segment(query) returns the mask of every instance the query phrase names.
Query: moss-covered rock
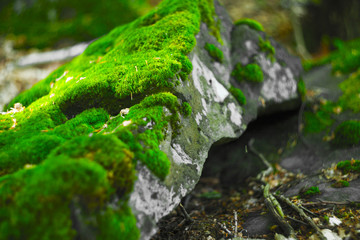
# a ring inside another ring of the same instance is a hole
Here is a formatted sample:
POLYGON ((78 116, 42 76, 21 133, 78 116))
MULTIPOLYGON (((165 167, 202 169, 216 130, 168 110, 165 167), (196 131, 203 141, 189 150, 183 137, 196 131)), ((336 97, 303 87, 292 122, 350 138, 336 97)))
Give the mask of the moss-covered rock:
MULTIPOLYGON (((256 113, 259 106, 256 101, 264 94, 261 88, 263 84, 252 84, 246 81, 236 82, 231 78, 232 64, 241 61, 229 51, 244 45, 245 40, 231 46, 233 24, 219 4, 210 0, 165 0, 154 10, 133 22, 114 29, 110 33, 94 42, 79 56, 12 100, 5 109, 7 113, 0 115, 0 197, 5 207, 0 212, 0 236, 16 239, 23 239, 22 228, 29 228, 24 232, 29 239, 59 238, 138 239, 140 230, 143 238, 149 238, 155 229, 155 222, 168 213, 178 204, 183 196, 193 189, 200 176, 208 151, 213 144, 223 139, 236 138, 245 130, 246 126, 256 115, 243 118, 243 108, 250 106, 250 114, 256 113), (204 47, 206 43, 222 47, 224 60, 220 62, 213 61, 204 47), (45 220, 36 226, 35 216, 42 216, 46 211, 49 219, 60 219, 56 224, 45 220), (233 92, 240 104, 229 93, 230 86, 244 85, 233 92), (245 90, 251 104, 240 107, 241 103, 245 104, 245 98, 239 89, 245 90), (39 236, 39 229, 49 231, 39 236), (129 206, 135 211, 137 224, 129 206), (44 187, 44 183, 52 183, 44 187)), ((249 50, 249 56, 243 57, 249 64, 239 71, 242 80, 252 80, 273 83, 281 74, 290 84, 279 99, 275 93, 274 104, 298 99, 296 91, 296 81, 300 71, 293 66, 269 61, 256 43, 257 50, 249 50), (272 69, 280 70, 274 75, 272 69)), ((276 59, 291 57, 281 51, 281 47, 274 44, 276 59)), ((260 32, 245 27, 250 36, 258 41, 260 32)), ((285 83, 280 83, 270 91, 279 91, 285 83)))
POLYGON ((191 115, 191 106, 171 93, 179 80, 185 81, 192 69, 192 65, 187 56, 195 45, 195 35, 199 30, 201 20, 207 24, 212 33, 221 40, 217 23, 213 20, 214 8, 212 1, 164 1, 157 9, 129 24, 118 27, 110 33, 91 44, 82 55, 60 68, 28 90, 22 93, 10 102, 6 108, 9 112, 0 116, 1 126, 0 163, 1 175, 0 194, 2 201, 0 235, 5 238, 22 239, 25 235, 30 239, 68 239, 87 236, 83 229, 93 229, 94 236, 104 239, 137 239, 139 235, 133 215, 127 206, 127 202, 135 181, 135 168, 139 160, 146 165, 159 179, 164 180, 169 173, 170 163, 167 155, 159 149, 160 143, 169 135, 174 137, 179 133, 181 117, 191 115), (11 110, 15 103, 22 103, 22 109, 11 110), (40 222, 36 221, 37 216, 41 218, 40 222))

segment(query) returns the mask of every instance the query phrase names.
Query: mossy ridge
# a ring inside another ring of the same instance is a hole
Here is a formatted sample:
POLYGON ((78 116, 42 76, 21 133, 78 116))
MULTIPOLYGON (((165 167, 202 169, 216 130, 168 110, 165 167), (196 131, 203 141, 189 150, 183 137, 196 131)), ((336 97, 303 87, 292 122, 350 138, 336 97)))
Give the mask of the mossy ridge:
POLYGON ((234 76, 237 81, 241 82, 245 80, 252 82, 256 82, 259 83, 263 82, 264 78, 262 70, 260 66, 255 63, 251 63, 246 65, 247 66, 242 66, 242 64, 241 63, 237 63, 231 75, 234 76))
POLYGON ((230 92, 235 98, 239 103, 239 104, 243 106, 244 105, 246 105, 246 98, 242 91, 240 91, 242 90, 233 86, 231 86, 229 90, 230 92))
POLYGON ((336 168, 340 170, 344 173, 346 174, 350 172, 356 172, 360 173, 360 161, 358 160, 353 159, 351 160, 347 160, 338 162, 336 168))
POLYGON ((206 49, 208 53, 214 60, 219 62, 222 63, 224 58, 223 52, 213 44, 206 43, 204 47, 206 49))
MULTIPOLYGON (((21 168, 27 164, 38 164, 44 160, 52 150, 66 141, 74 137, 88 134, 97 130, 109 119, 109 114, 103 109, 91 109, 87 110, 61 125, 56 126, 56 118, 54 122, 51 115, 46 112, 33 113, 30 108, 23 111, 16 113, 11 116, 9 114, 0 116, 0 120, 3 116, 15 119, 18 124, 13 129, 0 133, 0 170, 0 176, 11 173, 21 168)), ((62 112, 54 112, 53 114, 59 114, 62 112)))
MULTIPOLYGON (((84 158, 80 158, 75 160, 65 156, 47 159, 38 166, 33 168, 21 170, 13 174, 0 178, 0 239, 74 239, 77 234, 71 219, 81 217, 73 213, 80 210, 82 216, 90 219, 84 224, 93 229, 98 237, 106 235, 120 234, 116 238, 127 239, 138 239, 140 233, 136 227, 136 221, 126 203, 121 201, 116 203, 113 208, 106 207, 106 202, 110 201, 113 190, 109 182, 106 170, 96 163, 84 158), (126 224, 123 229, 115 224, 126 224), (124 234, 128 237, 123 238, 124 234)), ((104 239, 115 239, 113 238, 100 238, 104 239)))
POLYGON ((236 23, 233 24, 238 25, 246 25, 255 30, 260 31, 264 31, 264 29, 262 25, 260 23, 253 19, 245 18, 244 19, 240 19, 234 22, 236 23))
MULTIPOLYGON (((158 8, 147 15, 129 24, 117 28, 107 35, 90 45, 84 53, 62 68, 62 71, 58 70, 42 81, 37 84, 38 88, 34 88, 20 95, 10 102, 7 109, 18 101, 27 107, 38 98, 48 96, 47 102, 57 104, 67 116, 73 116, 90 107, 100 107, 109 108, 117 102, 123 101, 123 107, 129 106, 129 100, 132 96, 139 95, 160 89, 169 90, 174 86, 174 81, 176 74, 185 80, 192 69, 192 64, 186 55, 192 50, 196 42, 195 36, 199 29, 201 20, 209 24, 219 30, 212 17, 215 12, 213 3, 209 0, 189 1, 174 1, 164 0, 158 8)), ((114 109, 106 109, 114 114, 114 109)))
POLYGON ((161 152, 159 148, 160 143, 163 141, 168 133, 168 126, 171 126, 172 133, 173 137, 177 135, 180 128, 180 114, 188 117, 191 113, 191 106, 184 101, 181 106, 176 96, 170 93, 159 93, 147 97, 140 103, 131 107, 125 116, 119 115, 108 122, 108 127, 104 134, 113 133, 121 140, 129 145, 131 151, 133 151, 135 155, 134 159, 139 160, 143 163, 157 176, 162 180, 164 180, 170 169, 170 162, 165 153, 161 152))

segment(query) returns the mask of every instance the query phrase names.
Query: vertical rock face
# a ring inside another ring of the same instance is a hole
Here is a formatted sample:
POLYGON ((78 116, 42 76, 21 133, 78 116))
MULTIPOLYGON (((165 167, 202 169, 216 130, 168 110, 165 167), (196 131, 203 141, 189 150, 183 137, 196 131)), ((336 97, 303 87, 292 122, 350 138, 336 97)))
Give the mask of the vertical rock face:
POLYGON ((300 61, 286 53, 282 47, 263 33, 244 25, 234 26, 225 11, 219 4, 204 0, 192 1, 167 0, 161 3, 156 10, 128 25, 119 27, 103 38, 91 44, 83 54, 59 69, 31 89, 15 98, 8 106, 20 102, 25 108, 18 104, 1 116, 0 189, 0 210, 5 213, 0 216, 1 234, 7 238, 22 239, 22 228, 30 229, 25 234, 41 240, 40 230, 46 228, 48 236, 67 238, 75 237, 110 239, 149 239, 156 230, 156 222, 176 207, 182 198, 193 189, 199 178, 210 147, 215 143, 237 138, 243 133, 248 123, 259 115, 296 107, 299 102, 297 85, 301 72, 300 61), (29 216, 26 221, 16 217, 21 214, 20 209, 29 216), (62 219, 55 228, 48 219, 62 219), (36 222, 34 216, 45 215, 44 221, 36 222), (20 152, 22 157, 15 157, 14 152, 20 152), (31 199, 39 199, 37 203, 31 204, 31 199), (17 221, 9 222, 13 217, 17 221))

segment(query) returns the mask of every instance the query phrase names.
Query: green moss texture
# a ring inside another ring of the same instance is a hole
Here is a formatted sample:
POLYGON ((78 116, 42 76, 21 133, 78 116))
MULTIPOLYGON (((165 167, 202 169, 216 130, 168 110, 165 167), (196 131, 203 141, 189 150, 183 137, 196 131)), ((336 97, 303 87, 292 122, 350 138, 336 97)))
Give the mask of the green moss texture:
POLYGON ((245 105, 246 103, 246 98, 242 91, 241 90, 241 89, 231 86, 229 90, 231 93, 239 103, 241 105, 245 105))
POLYGON ((236 64, 235 68, 232 73, 232 76, 234 76, 236 80, 240 82, 245 80, 246 81, 262 83, 264 79, 263 73, 260 66, 254 63, 247 64, 246 66, 242 66, 242 65, 243 64, 240 63, 236 64))
POLYGON ((233 24, 238 25, 246 25, 255 30, 260 31, 264 31, 264 29, 262 25, 258 22, 255 20, 247 18, 245 18, 243 19, 238 20, 233 24))
POLYGON ((214 60, 219 62, 222 63, 224 58, 223 52, 213 44, 206 43, 204 48, 206 49, 208 53, 214 60))
POLYGON ((187 56, 192 50, 196 43, 195 35, 199 32, 201 22, 205 23, 212 34, 221 42, 219 24, 216 20, 213 2, 209 0, 164 0, 155 10, 131 23, 116 28, 90 45, 83 54, 58 69, 30 89, 20 94, 5 107, 7 113, 0 115, 0 239, 86 239, 88 234, 99 239, 139 239, 139 234, 135 218, 128 206, 129 195, 132 191, 136 177, 135 167, 140 162, 149 168, 151 172, 161 180, 165 179, 170 170, 171 164, 166 154, 159 149, 160 143, 168 136, 172 138, 179 134, 182 118, 192 115, 191 105, 174 95, 174 86, 179 81, 186 81, 192 69, 192 65, 187 56))
POLYGON ((356 120, 347 120, 338 125, 335 130, 335 136, 334 143, 338 146, 343 146, 341 147, 359 145, 360 141, 360 121, 356 120))

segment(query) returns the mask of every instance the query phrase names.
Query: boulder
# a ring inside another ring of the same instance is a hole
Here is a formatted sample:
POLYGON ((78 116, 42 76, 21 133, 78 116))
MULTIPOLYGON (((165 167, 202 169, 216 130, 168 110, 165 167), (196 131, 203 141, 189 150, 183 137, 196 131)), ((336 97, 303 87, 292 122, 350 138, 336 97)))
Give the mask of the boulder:
POLYGON ((297 88, 302 70, 300 60, 289 55, 279 44, 249 23, 239 23, 235 27, 223 7, 219 3, 210 1, 165 0, 153 11, 129 24, 118 27, 107 35, 94 42, 79 56, 12 100, 0 117, 0 235, 4 238, 22 239, 25 235, 31 239, 57 238, 102 239, 149 239, 156 231, 156 222, 175 208, 183 197, 193 189, 201 175, 210 147, 239 137, 257 116, 295 108, 300 105, 300 95, 297 88))

